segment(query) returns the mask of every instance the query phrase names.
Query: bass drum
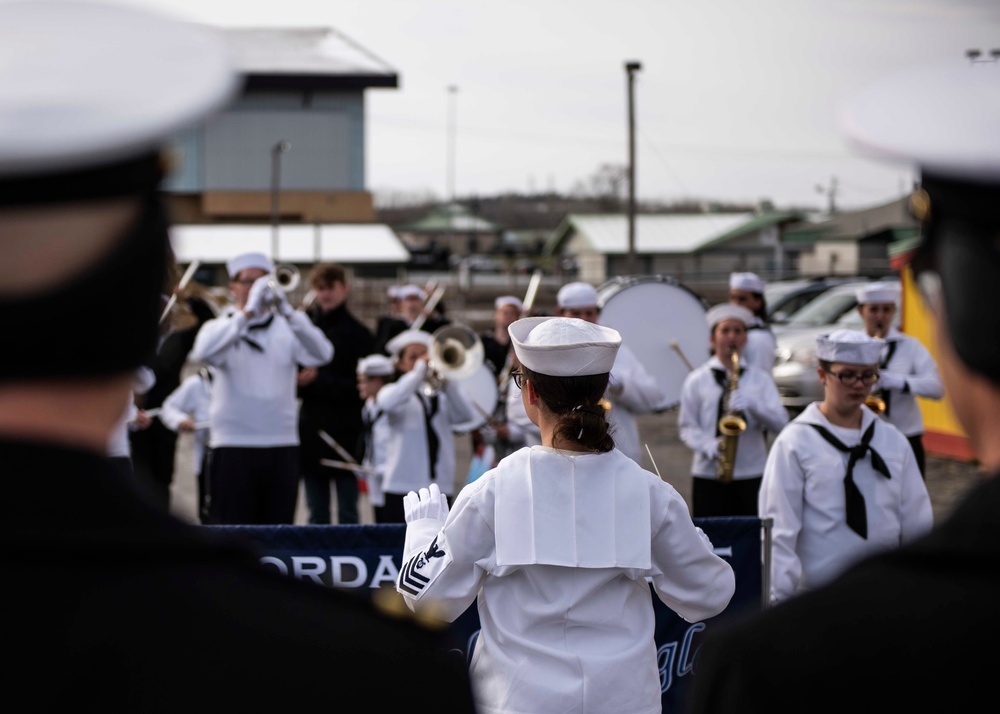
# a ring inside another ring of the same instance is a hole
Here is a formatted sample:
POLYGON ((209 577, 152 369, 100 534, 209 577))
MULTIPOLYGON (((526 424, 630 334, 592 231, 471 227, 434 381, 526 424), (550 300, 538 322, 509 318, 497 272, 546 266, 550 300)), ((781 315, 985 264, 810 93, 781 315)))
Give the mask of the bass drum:
POLYGON ((478 407, 476 417, 469 421, 452 425, 453 433, 468 433, 485 425, 487 420, 486 415, 492 416, 498 404, 499 394, 497 379, 488 365, 484 363, 470 376, 457 382, 459 386, 463 389, 471 402, 478 407))
POLYGON ((709 329, 706 323, 707 301, 669 276, 656 276, 616 277, 598 287, 598 304, 601 309, 600 323, 615 329, 622 335, 623 344, 630 348, 648 372, 656 378, 665 396, 657 411, 678 408, 683 381, 691 370, 704 362, 709 356, 709 329))

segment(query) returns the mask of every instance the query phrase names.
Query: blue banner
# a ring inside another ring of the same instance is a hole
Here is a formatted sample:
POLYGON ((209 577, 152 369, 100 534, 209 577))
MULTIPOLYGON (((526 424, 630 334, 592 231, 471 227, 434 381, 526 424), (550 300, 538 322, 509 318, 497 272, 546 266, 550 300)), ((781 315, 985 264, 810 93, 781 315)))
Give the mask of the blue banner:
MULTIPOLYGON (((262 553, 262 564, 280 573, 329 587, 348 588, 370 593, 380 588, 393 588, 402 556, 405 528, 402 524, 387 525, 273 526, 208 526, 250 539, 262 553)), ((697 623, 686 623, 651 593, 656 619, 655 639, 660 670, 663 712, 679 711, 687 678, 692 674, 698 646, 707 629, 720 620, 741 612, 761 609, 763 584, 761 561, 762 525, 760 519, 753 517, 693 519, 710 538, 718 554, 730 562, 736 577, 736 592, 726 611, 715 618, 697 623)), ((473 605, 448 628, 454 647, 470 657, 479 629, 478 613, 473 605)))

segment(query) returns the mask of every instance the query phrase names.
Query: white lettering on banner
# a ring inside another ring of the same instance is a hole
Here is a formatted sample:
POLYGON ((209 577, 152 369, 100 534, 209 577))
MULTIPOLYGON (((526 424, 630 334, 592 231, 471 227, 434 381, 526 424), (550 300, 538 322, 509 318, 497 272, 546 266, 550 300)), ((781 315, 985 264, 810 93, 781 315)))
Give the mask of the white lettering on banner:
POLYGON ((364 587, 366 583, 369 588, 375 589, 387 584, 394 584, 399 572, 392 555, 384 554, 379 556, 379 560, 369 582, 368 569, 363 559, 356 556, 331 556, 327 559, 317 556, 290 556, 287 561, 275 556, 262 556, 259 562, 266 567, 273 567, 280 574, 314 582, 321 585, 350 588, 364 587))
POLYGON ((397 579, 399 572, 391 555, 381 555, 379 558, 379 563, 371 579, 369 586, 371 588, 380 588, 385 582, 394 585, 397 579))
POLYGON ((677 677, 684 677, 691 673, 693 669, 696 652, 693 642, 695 635, 705 629, 704 623, 692 623, 686 630, 680 645, 676 641, 664 643, 657 649, 658 665, 661 681, 661 692, 666 692, 671 688, 674 679, 675 663, 677 677))

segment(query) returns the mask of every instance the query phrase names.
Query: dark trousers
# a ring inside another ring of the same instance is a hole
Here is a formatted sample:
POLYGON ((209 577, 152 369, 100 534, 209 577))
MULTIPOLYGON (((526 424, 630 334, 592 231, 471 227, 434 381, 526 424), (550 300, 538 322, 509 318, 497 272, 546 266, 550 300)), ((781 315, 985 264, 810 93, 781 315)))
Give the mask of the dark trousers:
POLYGON ((129 436, 132 459, 132 467, 136 475, 146 486, 155 502, 166 512, 170 505, 170 490, 174 472, 177 434, 163 425, 160 421, 155 419, 147 429, 130 432, 129 436))
POLYGON ((304 490, 309 513, 309 524, 326 525, 331 523, 330 490, 332 481, 336 488, 337 498, 338 524, 359 524, 358 498, 359 492, 357 478, 352 472, 336 469, 321 467, 326 469, 326 474, 303 473, 304 490))
POLYGON ((926 480, 926 457, 924 448, 922 442, 922 434, 919 434, 907 437, 914 453, 915 459, 922 477, 926 480))
POLYGON ((727 484, 715 479, 693 477, 692 482, 692 517, 758 516, 758 494, 763 477, 735 480, 727 484))
POLYGON ((298 497, 299 459, 297 446, 259 448, 239 447, 218 447, 211 449, 208 467, 209 520, 214 525, 259 524, 294 524, 298 497))

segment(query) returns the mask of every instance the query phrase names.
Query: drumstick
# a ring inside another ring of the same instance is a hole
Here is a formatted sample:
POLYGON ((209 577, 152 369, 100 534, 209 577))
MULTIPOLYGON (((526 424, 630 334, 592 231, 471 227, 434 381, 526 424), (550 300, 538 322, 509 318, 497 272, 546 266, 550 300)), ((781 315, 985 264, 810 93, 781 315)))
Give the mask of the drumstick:
POLYGON ((659 472, 652 454, 649 448, 648 444, 644 444, 654 469, 658 476, 662 477, 659 472))
POLYGON ((442 286, 435 289, 434 293, 430 297, 425 304, 421 313, 414 321, 409 329, 419 330, 423 325, 427 318, 433 310, 445 292, 445 288, 442 286))
POLYGON ((321 465, 333 468, 352 471, 364 475, 373 475, 377 473, 376 469, 366 467, 356 463, 329 459, 320 459, 321 465))
POLYGON ((479 412, 486 420, 489 425, 495 427, 500 425, 479 403, 474 400, 470 399, 469 401, 479 412))
POLYGON ((678 342, 676 341, 670 341, 670 347, 674 349, 691 372, 695 369, 685 355, 678 342))
POLYGON ((346 461, 357 464, 356 459, 348 452, 331 436, 323 430, 319 430, 318 432, 321 438, 330 446, 346 461))
POLYGON ((182 290, 192 278, 200 265, 200 260, 195 259, 190 264, 179 282, 177 287, 171 295, 162 314, 159 319, 158 324, 162 323, 169 314, 177 300, 177 291, 182 290))
POLYGON ((522 303, 522 316, 529 317, 542 277, 542 270, 535 270, 529 282, 524 299, 522 303))

